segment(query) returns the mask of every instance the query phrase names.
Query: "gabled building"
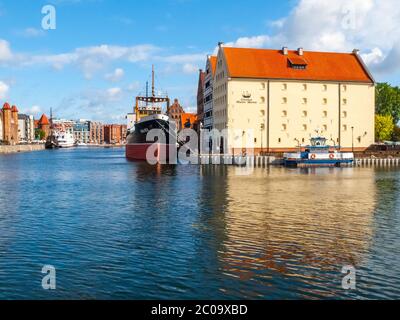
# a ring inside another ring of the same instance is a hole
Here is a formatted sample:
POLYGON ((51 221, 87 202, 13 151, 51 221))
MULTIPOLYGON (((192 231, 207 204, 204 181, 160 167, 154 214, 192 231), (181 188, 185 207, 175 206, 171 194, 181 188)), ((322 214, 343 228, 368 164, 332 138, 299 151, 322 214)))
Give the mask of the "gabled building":
POLYGON ((364 150, 374 143, 375 82, 356 49, 351 53, 313 52, 301 49, 291 51, 286 48, 278 50, 237 48, 219 46, 213 86, 213 114, 214 128, 221 130, 228 129, 229 134, 224 146, 225 152, 232 154, 242 153, 245 141, 252 132, 255 153, 281 152, 295 150, 301 145, 307 145, 310 138, 320 135, 328 139, 330 145, 340 146, 342 150, 364 150))
POLYGON ((203 121, 203 128, 210 130, 213 128, 213 80, 215 75, 217 56, 209 56, 207 57, 205 77, 203 87, 204 112, 203 121))
POLYGON ((167 113, 170 119, 174 120, 176 125, 176 129, 180 127, 181 115, 185 112, 183 108, 180 104, 178 99, 175 99, 173 104, 168 108, 167 113))
POLYGON ((204 92, 205 76, 205 72, 201 69, 200 68, 199 73, 198 87, 197 98, 197 115, 199 123, 200 124, 204 123, 203 122, 204 112, 204 92))

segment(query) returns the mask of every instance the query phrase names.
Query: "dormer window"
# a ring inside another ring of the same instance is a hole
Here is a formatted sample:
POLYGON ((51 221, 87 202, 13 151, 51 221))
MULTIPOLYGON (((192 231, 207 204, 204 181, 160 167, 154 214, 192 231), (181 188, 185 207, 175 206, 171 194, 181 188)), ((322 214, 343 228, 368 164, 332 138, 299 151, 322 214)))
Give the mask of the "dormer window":
POLYGON ((307 67, 307 61, 304 59, 300 57, 291 57, 287 59, 290 67, 294 69, 301 70, 305 70, 307 67))

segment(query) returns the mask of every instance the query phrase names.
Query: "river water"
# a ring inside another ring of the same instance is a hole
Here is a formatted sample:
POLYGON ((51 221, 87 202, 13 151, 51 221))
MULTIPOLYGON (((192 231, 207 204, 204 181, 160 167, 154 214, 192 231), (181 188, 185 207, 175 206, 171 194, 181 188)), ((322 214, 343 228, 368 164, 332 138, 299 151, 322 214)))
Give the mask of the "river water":
POLYGON ((257 169, 250 175, 242 175, 234 167, 212 166, 174 166, 152 167, 146 164, 126 161, 123 149, 72 149, 0 156, 0 299, 357 299, 400 299, 400 170, 369 168, 320 169, 308 170, 277 168, 257 169), (56 267, 56 290, 43 290, 42 285, 42 268, 45 264, 56 267), (343 266, 354 266, 356 288, 351 290, 342 289, 343 266))

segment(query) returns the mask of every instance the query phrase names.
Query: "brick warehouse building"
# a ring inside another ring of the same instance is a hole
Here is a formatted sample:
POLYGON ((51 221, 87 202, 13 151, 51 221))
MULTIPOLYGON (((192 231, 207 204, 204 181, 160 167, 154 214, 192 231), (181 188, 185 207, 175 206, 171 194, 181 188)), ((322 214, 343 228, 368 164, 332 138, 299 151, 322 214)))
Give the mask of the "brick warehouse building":
POLYGON ((0 141, 5 144, 14 145, 19 143, 18 122, 18 110, 16 106, 11 106, 6 102, 3 107, 0 111, 0 141))
POLYGON ((104 125, 104 142, 108 144, 122 144, 126 142, 127 126, 127 125, 112 124, 110 125, 104 125))

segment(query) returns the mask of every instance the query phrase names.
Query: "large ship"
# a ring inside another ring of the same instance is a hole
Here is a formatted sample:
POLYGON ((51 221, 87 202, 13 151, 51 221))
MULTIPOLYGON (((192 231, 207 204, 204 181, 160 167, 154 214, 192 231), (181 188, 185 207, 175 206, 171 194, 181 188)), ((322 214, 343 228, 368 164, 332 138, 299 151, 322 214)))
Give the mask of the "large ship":
POLYGON ((150 97, 146 92, 146 96, 137 96, 135 105, 134 114, 135 118, 133 128, 130 128, 127 135, 126 152, 126 158, 133 160, 149 160, 147 155, 148 151, 152 158, 159 162, 168 159, 169 150, 170 140, 171 135, 175 136, 176 134, 175 121, 170 123, 168 115, 163 114, 162 105, 166 104, 166 109, 169 110, 170 100, 167 96, 159 96, 155 94, 154 73, 154 68, 153 66, 152 75, 152 92, 150 97), (148 133, 154 129, 160 129, 164 134, 166 140, 148 141, 148 133))

